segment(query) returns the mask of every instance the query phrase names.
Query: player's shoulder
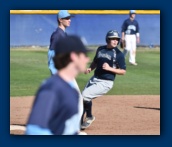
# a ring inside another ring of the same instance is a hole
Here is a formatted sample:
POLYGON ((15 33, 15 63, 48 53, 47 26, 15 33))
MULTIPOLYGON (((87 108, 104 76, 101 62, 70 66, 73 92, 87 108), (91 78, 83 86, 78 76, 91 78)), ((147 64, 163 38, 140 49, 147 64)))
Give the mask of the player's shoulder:
POLYGON ((53 91, 60 91, 64 89, 66 90, 67 89, 71 89, 71 86, 66 82, 57 74, 58 75, 54 75, 47 79, 43 81, 41 86, 43 90, 44 89, 49 89, 53 91))
POLYGON ((106 45, 101 45, 103 46, 99 46, 97 49, 97 50, 101 50, 106 48, 106 45))
POLYGON ((62 34, 66 34, 65 33, 62 29, 58 27, 52 34, 54 36, 58 36, 62 34))
POLYGON ((128 18, 124 20, 124 23, 126 23, 130 21, 130 19, 128 18))
POLYGON ((124 57, 124 55, 121 50, 117 47, 116 46, 115 50, 118 56, 120 57, 124 57))
POLYGON ((64 31, 60 28, 58 26, 54 32, 59 33, 59 32, 63 32, 64 31))
POLYGON ((64 34, 66 32, 59 27, 55 30, 59 33, 63 33, 64 34))
POLYGON ((138 22, 135 18, 134 21, 135 23, 139 23, 138 22))

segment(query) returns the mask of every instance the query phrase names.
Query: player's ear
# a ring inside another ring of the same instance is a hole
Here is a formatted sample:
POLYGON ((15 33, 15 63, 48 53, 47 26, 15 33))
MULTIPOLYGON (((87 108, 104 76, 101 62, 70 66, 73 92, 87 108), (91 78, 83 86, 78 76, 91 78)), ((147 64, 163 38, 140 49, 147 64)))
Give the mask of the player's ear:
POLYGON ((76 53, 75 52, 71 52, 70 55, 71 60, 74 61, 76 60, 76 53))
POLYGON ((106 40, 107 45, 110 41, 109 39, 106 39, 106 40))
POLYGON ((77 61, 79 57, 79 55, 80 53, 75 52, 71 52, 70 55, 71 60, 73 61, 77 61))
POLYGON ((59 25, 62 21, 62 19, 60 18, 57 20, 58 22, 59 25))

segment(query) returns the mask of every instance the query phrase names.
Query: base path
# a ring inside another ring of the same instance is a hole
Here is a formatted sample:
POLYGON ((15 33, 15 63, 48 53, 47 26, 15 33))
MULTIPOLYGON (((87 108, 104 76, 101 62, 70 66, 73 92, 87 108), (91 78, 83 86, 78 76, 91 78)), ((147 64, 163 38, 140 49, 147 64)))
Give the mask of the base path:
MULTIPOLYGON (((93 101, 93 115, 97 118, 90 127, 84 131, 89 135, 160 135, 160 95, 127 95, 123 96, 119 95, 115 95, 111 96, 103 96, 94 100, 93 101)), ((27 121, 32 105, 34 98, 32 97, 18 97, 12 98, 11 96, 10 101, 10 134, 16 134, 20 135, 24 134, 25 129, 25 125, 27 121)))

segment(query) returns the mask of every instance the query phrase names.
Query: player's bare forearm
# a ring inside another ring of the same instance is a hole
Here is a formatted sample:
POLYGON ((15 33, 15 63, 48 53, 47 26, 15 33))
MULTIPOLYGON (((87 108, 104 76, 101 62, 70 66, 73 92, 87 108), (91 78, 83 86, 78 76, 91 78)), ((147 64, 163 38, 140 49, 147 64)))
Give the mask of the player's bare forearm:
POLYGON ((90 67, 92 72, 92 70, 94 70, 97 66, 97 64, 93 61, 90 65, 89 69, 90 67))
POLYGON ((140 43, 140 37, 136 37, 137 44, 138 43, 140 43))
POLYGON ((120 39, 124 40, 125 36, 124 32, 122 32, 122 38, 120 39))
POLYGON ((138 31, 136 34, 136 39, 137 43, 140 43, 140 35, 138 31))
POLYGON ((110 66, 109 71, 119 75, 125 75, 126 71, 127 70, 121 69, 116 69, 111 67, 110 66))
POLYGON ((103 69, 111 72, 119 75, 124 75, 126 72, 126 70, 122 69, 118 69, 110 67, 108 63, 104 63, 102 67, 103 69))
POLYGON ((89 73, 97 67, 97 64, 94 62, 92 62, 89 68, 88 67, 84 73, 87 74, 89 73))

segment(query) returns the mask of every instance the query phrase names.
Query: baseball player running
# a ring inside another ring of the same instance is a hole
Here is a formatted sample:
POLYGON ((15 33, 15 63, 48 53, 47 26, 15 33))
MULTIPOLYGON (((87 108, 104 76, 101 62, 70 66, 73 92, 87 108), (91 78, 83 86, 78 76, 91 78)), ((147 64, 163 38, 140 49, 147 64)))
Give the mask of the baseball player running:
POLYGON ((125 59, 123 53, 116 47, 119 43, 120 39, 119 33, 115 30, 111 30, 107 32, 106 39, 107 45, 98 47, 96 54, 90 66, 86 71, 85 74, 87 74, 91 72, 91 71, 95 69, 94 74, 91 79, 90 79, 86 85, 84 90, 82 91, 82 95, 84 99, 84 112, 81 120, 81 129, 85 129, 88 128, 95 119, 95 116, 92 115, 92 99, 99 97, 107 93, 113 86, 113 85, 116 75, 124 75, 126 72, 126 68, 125 59), (84 120, 84 115, 86 112, 86 117, 84 120))
POLYGON ((86 55, 86 48, 78 36, 69 36, 60 40, 60 42, 57 42, 54 47, 55 51, 54 61, 55 67, 59 69, 58 73, 55 74, 45 81, 43 83, 38 90, 32 108, 27 124, 26 130, 25 134, 30 135, 72 135, 79 134, 80 128, 80 116, 78 108, 78 100, 79 96, 74 84, 73 80, 80 72, 84 72, 89 59, 86 55))
MULTIPOLYGON (((70 26, 71 21, 71 17, 72 17, 70 13, 66 10, 60 10, 58 14, 57 15, 58 28, 57 28, 55 32, 52 33, 50 40, 50 46, 48 52, 48 66, 50 71, 52 75, 56 74, 58 71, 55 67, 54 65, 53 58, 55 54, 54 50, 55 46, 56 43, 60 41, 59 40, 66 37, 67 36, 66 29, 66 28, 70 26)), ((74 78, 73 83, 75 87, 79 93, 79 106, 80 116, 82 116, 83 110, 83 103, 82 105, 83 100, 79 87, 75 79, 74 78)))
POLYGON ((129 12, 130 18, 126 19, 123 24, 122 27, 122 41, 124 41, 125 39, 126 46, 123 53, 124 53, 125 58, 126 56, 129 51, 129 63, 136 66, 137 65, 136 60, 136 42, 138 43, 140 42, 139 31, 139 25, 137 21, 135 20, 136 12, 135 10, 130 10, 130 14, 129 12))

